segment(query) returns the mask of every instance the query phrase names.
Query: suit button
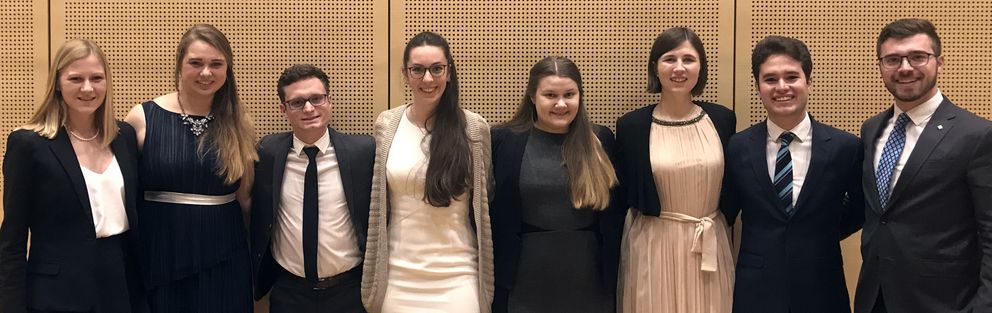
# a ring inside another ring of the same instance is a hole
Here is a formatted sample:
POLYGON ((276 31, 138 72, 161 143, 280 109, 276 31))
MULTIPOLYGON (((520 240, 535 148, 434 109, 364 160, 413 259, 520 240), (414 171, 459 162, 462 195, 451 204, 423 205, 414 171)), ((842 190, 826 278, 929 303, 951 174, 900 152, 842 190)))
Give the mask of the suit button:
POLYGON ((269 228, 271 231, 272 227, 272 224, 268 224, 267 228, 268 226, 268 230, 269 228))
POLYGON ((881 217, 880 222, 882 225, 886 225, 887 224, 887 220, 886 218, 882 218, 881 217))

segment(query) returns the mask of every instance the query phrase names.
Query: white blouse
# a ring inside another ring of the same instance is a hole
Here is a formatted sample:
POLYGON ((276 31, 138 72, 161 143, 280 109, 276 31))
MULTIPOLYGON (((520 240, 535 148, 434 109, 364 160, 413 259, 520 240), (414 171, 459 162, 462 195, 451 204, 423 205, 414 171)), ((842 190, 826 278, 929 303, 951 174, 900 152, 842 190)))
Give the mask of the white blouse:
POLYGON ((129 229, 124 202, 124 187, 123 176, 115 156, 103 173, 97 173, 85 167, 80 166, 87 189, 97 238, 103 238, 113 236, 124 232, 129 229))

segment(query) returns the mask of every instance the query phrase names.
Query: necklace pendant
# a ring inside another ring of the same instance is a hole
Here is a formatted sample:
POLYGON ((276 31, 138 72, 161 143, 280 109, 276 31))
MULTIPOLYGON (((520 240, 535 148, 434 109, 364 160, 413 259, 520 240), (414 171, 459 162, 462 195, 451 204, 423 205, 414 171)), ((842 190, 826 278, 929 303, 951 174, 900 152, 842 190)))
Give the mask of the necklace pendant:
POLYGON ((197 137, 201 135, 209 127, 208 123, 214 119, 212 114, 206 116, 202 118, 193 118, 183 112, 180 117, 184 124, 190 126, 190 131, 197 137))

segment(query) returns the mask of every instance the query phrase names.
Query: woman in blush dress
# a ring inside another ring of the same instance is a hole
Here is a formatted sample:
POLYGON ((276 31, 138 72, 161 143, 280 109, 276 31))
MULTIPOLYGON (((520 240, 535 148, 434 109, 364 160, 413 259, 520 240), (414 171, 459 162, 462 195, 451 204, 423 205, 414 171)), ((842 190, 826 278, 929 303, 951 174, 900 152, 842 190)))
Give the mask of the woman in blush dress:
POLYGON ((692 100, 693 96, 701 94, 705 86, 707 63, 701 40, 689 28, 675 27, 662 32, 654 41, 648 62, 648 92, 662 93, 658 103, 649 105, 626 114, 617 121, 617 144, 618 172, 626 204, 631 209, 627 217, 622 245, 620 277, 618 289, 618 308, 620 312, 727 313, 732 309, 734 266, 730 246, 727 223, 718 208, 724 171, 724 149, 736 126, 736 117, 732 111, 720 105, 692 100))

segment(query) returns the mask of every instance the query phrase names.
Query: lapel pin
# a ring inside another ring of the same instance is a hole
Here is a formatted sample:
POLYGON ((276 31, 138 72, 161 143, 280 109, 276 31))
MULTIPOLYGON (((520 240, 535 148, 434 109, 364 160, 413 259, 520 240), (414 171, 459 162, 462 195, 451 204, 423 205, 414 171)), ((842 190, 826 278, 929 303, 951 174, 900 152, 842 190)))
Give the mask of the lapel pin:
POLYGON ((942 130, 943 128, 943 126, 941 125, 937 125, 937 129, 942 130))

